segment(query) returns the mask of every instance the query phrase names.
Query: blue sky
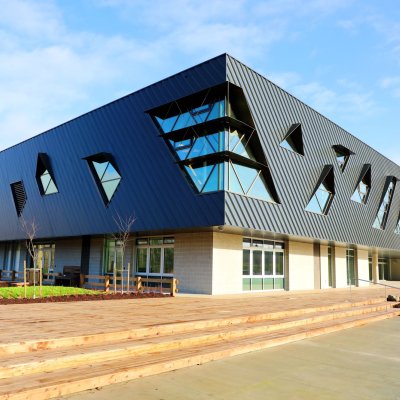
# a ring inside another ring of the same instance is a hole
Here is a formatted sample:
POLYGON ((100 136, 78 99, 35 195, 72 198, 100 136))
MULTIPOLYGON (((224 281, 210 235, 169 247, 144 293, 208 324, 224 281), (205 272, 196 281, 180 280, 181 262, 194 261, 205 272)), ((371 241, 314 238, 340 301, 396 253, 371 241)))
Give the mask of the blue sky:
POLYGON ((236 0, 225 1, 158 0, 0 0, 0 150, 8 147, 95 108, 209 58, 227 52, 279 85, 400 165, 400 141, 398 117, 400 110, 400 2, 396 0, 236 0))

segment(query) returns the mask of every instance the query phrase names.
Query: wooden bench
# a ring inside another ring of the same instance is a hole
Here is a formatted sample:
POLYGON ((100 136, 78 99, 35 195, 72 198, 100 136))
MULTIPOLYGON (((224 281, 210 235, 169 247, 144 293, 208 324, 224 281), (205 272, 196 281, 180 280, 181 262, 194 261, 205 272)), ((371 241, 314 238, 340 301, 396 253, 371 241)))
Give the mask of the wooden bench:
POLYGON ((62 275, 56 276, 55 279, 55 284, 56 286, 75 287, 79 287, 80 279, 80 266, 64 266, 62 275))

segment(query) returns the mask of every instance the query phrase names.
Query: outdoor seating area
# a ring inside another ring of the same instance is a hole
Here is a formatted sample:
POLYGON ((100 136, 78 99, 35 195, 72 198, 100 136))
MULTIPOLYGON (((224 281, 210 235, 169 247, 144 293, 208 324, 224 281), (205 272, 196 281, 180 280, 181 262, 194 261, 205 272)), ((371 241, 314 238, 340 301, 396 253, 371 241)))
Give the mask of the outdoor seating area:
POLYGON ((79 287, 80 285, 80 266, 64 266, 62 275, 55 276, 55 285, 58 286, 79 287))

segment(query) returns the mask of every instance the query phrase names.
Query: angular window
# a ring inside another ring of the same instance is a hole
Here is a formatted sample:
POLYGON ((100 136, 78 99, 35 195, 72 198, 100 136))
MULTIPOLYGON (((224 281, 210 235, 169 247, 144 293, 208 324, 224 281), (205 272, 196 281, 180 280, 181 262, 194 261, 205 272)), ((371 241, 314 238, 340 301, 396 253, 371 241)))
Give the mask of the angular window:
POLYGON ((345 168, 350 157, 350 155, 354 154, 354 153, 345 147, 341 145, 334 145, 332 147, 335 152, 336 158, 341 172, 344 172, 345 168))
POLYGON ((308 211, 320 214, 327 214, 335 193, 334 188, 334 180, 333 165, 326 165, 324 168, 319 180, 313 193, 305 209, 307 211, 308 211))
POLYGON ((394 232, 399 235, 400 235, 400 215, 399 215, 397 224, 394 232))
POLYGON ((359 203, 366 204, 369 194, 371 186, 371 165, 369 164, 365 164, 362 169, 358 182, 357 186, 351 198, 351 200, 355 201, 359 203))
POLYGON ((299 154, 304 155, 304 148, 302 132, 301 125, 300 123, 296 123, 291 125, 291 126, 287 132, 283 140, 280 144, 282 147, 295 152, 299 154))
POLYGON ((36 179, 41 195, 48 195, 58 193, 58 189, 56 185, 54 175, 52 171, 51 164, 49 158, 46 153, 39 153, 38 156, 36 172, 36 179))
POLYGON ((273 202, 279 202, 268 165, 255 129, 253 120, 245 98, 241 88, 227 82, 221 85, 214 87, 149 111, 161 132, 164 139, 175 156, 179 165, 196 191, 202 193, 225 190, 273 202))
POLYGON ((24 186, 22 181, 21 181, 10 184, 13 196, 14 202, 18 217, 20 217, 22 214, 23 209, 26 203, 27 198, 24 186))
POLYGON ((390 207, 394 192, 397 179, 392 176, 388 176, 386 180, 383 193, 378 211, 374 222, 373 227, 377 229, 385 229, 390 209, 390 207))
POLYGON ((193 108, 189 106, 189 110, 183 112, 178 105, 175 111, 171 109, 168 115, 172 115, 164 119, 156 115, 156 119, 164 133, 167 133, 178 130, 188 128, 195 125, 226 116, 225 115, 225 99, 221 99, 193 108))
POLYGON ((228 171, 229 177, 227 190, 237 193, 246 195, 274 203, 274 195, 272 190, 268 186, 260 170, 237 164, 233 162, 229 162, 229 167, 228 171))
POLYGON ((85 158, 87 161, 98 187, 104 201, 105 205, 109 204, 119 185, 121 180, 121 175, 115 162, 111 154, 107 153, 100 153, 95 155, 85 158))

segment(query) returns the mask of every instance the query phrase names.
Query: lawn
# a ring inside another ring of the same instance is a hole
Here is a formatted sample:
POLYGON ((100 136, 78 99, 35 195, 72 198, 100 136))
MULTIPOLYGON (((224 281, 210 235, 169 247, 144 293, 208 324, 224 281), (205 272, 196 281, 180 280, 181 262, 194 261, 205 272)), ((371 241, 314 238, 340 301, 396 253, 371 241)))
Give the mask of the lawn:
MULTIPOLYGON (((64 296, 73 295, 96 295, 103 294, 103 292, 72 287, 52 286, 42 286, 42 297, 64 296)), ((0 288, 0 298, 6 299, 13 298, 24 298, 24 287, 7 287, 5 288, 0 288)), ((25 289, 27 289, 27 298, 33 298, 34 290, 35 288, 35 297, 38 298, 39 296, 39 288, 37 285, 36 288, 29 286, 25 289)))

